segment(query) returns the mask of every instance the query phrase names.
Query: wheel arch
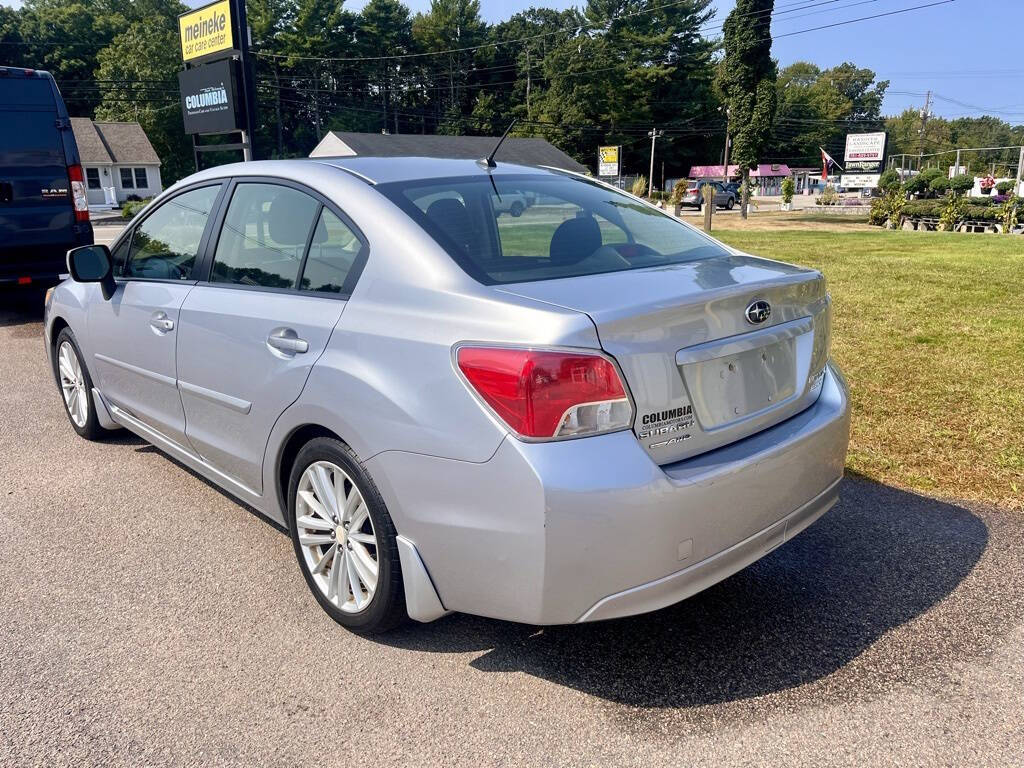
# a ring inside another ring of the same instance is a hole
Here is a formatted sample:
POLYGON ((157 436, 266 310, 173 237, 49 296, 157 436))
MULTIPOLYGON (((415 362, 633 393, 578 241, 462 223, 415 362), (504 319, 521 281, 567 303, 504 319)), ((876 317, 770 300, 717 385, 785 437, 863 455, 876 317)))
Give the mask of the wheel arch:
POLYGON ((288 505, 286 493, 294 461, 302 447, 312 440, 319 437, 327 437, 338 440, 348 445, 344 439, 334 431, 320 424, 306 423, 293 428, 284 439, 278 452, 274 470, 274 492, 286 525, 290 526, 287 513, 288 505))

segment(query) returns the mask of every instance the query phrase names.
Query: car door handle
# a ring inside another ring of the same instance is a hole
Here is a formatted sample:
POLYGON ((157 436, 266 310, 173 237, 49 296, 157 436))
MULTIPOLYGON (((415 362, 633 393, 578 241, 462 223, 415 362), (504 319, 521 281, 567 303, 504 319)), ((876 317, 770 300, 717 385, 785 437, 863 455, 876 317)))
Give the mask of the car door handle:
POLYGON ((307 353, 309 346, 307 341, 298 337, 294 329, 288 328, 275 329, 268 337, 267 342, 268 346, 286 354, 307 353))
POLYGON ((166 313, 159 311, 151 315, 150 324, 157 332, 166 333, 174 329, 174 321, 167 317, 166 313))

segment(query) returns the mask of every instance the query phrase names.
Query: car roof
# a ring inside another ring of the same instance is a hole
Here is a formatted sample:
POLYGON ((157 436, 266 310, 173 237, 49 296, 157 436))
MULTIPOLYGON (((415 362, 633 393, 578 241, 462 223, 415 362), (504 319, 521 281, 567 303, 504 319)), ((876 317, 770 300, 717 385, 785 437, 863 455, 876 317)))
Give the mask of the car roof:
POLYGON ((501 162, 499 149, 496 167, 489 169, 483 167, 475 160, 434 158, 409 156, 401 157, 362 157, 310 158, 311 161, 335 167, 352 173, 374 184, 381 184, 398 181, 411 181, 490 174, 496 175, 519 174, 546 175, 559 175, 573 172, 556 169, 528 166, 501 162))

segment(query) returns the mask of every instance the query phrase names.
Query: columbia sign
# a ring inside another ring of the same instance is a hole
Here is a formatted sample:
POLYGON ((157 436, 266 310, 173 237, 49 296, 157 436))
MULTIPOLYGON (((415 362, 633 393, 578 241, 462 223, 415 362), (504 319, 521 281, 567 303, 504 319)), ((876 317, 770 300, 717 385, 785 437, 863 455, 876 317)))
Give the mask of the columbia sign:
POLYGON ((202 109, 213 107, 224 106, 229 104, 227 90, 222 83, 219 87, 205 88, 198 94, 184 96, 185 107, 190 111, 196 112, 202 109))
POLYGON ((179 25, 182 59, 188 61, 219 52, 232 49, 234 45, 230 5, 229 0, 220 0, 211 4, 179 16, 179 25))
POLYGON ((239 130, 240 124, 236 106, 238 102, 236 84, 238 80, 238 62, 233 59, 224 59, 203 64, 180 72, 179 79, 184 126, 185 132, 189 134, 212 134, 239 130))

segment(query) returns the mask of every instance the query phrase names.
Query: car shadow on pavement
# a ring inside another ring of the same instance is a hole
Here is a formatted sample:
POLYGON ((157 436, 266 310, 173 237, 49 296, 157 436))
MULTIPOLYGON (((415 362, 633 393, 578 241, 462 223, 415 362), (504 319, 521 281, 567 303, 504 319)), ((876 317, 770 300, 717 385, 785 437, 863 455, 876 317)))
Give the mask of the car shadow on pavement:
MULTIPOLYGON (((989 538, 987 525, 969 510, 855 477, 845 480, 840 504, 795 539, 747 569, 682 603, 645 616, 599 623, 542 629, 457 614, 429 625, 414 625, 377 638, 379 642, 416 650, 438 652, 490 651, 470 662, 476 670, 525 672, 614 702, 641 707, 694 707, 760 696, 821 679, 843 668, 888 632, 924 614, 957 589, 985 552, 989 538)), ((898 674, 909 673, 937 648, 894 643, 898 674)), ((892 682, 893 667, 877 670, 876 689, 892 682)), ((855 684, 862 693, 864 679, 855 684)))

